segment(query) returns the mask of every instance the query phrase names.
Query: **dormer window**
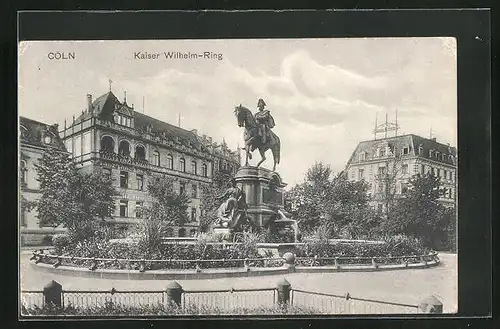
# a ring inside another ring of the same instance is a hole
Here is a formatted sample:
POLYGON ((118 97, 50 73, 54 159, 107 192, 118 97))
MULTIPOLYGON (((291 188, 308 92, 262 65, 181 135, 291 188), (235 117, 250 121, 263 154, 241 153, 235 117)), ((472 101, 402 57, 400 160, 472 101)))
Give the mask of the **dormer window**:
POLYGON ((402 151, 402 155, 408 155, 409 153, 409 146, 404 146, 406 147, 403 147, 402 151))
POLYGON ((365 161, 366 159, 366 154, 365 152, 361 152, 359 155, 359 159, 360 163, 361 161, 365 161))
POLYGON ((45 135, 44 139, 44 143, 47 144, 51 144, 52 140, 52 137, 51 136, 47 134, 48 135, 45 135))
POLYGON ((379 151, 379 155, 380 157, 384 157, 386 154, 386 150, 385 148, 381 148, 379 151))
POLYGON ((423 146, 420 145, 418 149, 418 154, 422 156, 423 154, 423 146))
POLYGON ((439 157, 440 153, 439 151, 436 151, 436 159, 439 160, 440 159, 440 155, 439 157))
POLYGON ((20 126, 20 134, 21 138, 26 138, 27 136, 27 128, 25 126, 21 125, 20 126))
POLYGON ((124 126, 131 127, 132 127, 132 118, 119 114, 117 114, 115 118, 116 123, 117 123, 124 126))
POLYGON ((434 153, 434 150, 429 150, 429 158, 432 158, 434 153))

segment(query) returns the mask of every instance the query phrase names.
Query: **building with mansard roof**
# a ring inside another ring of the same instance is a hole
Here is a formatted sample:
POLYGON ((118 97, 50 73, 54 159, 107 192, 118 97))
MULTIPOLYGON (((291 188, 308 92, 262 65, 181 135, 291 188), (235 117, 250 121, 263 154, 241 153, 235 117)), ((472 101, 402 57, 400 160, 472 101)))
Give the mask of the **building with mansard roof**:
POLYGON ((152 202, 146 190, 148 182, 152 178, 165 175, 175 180, 174 186, 179 192, 183 192, 190 196, 189 215, 190 221, 181 227, 171 227, 169 235, 174 236, 183 236, 194 235, 197 231, 201 213, 200 200, 201 186, 211 183, 215 171, 222 170, 236 172, 240 164, 239 153, 230 150, 224 142, 220 144, 214 143, 210 137, 199 135, 196 130, 186 130, 138 112, 125 99, 121 101, 110 91, 92 101, 92 95, 88 94, 86 107, 77 118, 73 117, 71 124, 65 126, 59 133, 67 149, 72 155, 75 162, 85 171, 98 167, 110 174, 120 195, 117 199, 113 222, 125 224, 137 223, 141 213, 136 210, 152 202))
POLYGON ((38 177, 35 166, 47 148, 56 148, 62 152, 66 152, 65 146, 58 133, 58 125, 50 125, 20 116, 19 121, 19 136, 20 148, 19 154, 20 160, 19 173, 20 191, 19 214, 21 238, 21 245, 35 245, 47 243, 52 235, 61 230, 53 227, 42 227, 39 222, 37 215, 36 208, 29 211, 22 207, 26 201, 34 201, 38 200, 40 196, 38 177))
POLYGON ((457 161, 457 149, 449 145, 440 143, 434 138, 429 139, 412 134, 404 135, 364 141, 359 143, 350 157, 345 170, 349 180, 354 181, 364 180, 370 184, 370 192, 374 205, 381 211, 384 207, 384 195, 388 190, 385 184, 389 183, 394 186, 390 189, 396 198, 408 189, 410 178, 416 174, 432 173, 440 178, 444 193, 440 200, 445 206, 454 206, 456 202, 457 181, 456 177, 457 161), (390 177, 390 180, 382 179, 382 177, 390 177))

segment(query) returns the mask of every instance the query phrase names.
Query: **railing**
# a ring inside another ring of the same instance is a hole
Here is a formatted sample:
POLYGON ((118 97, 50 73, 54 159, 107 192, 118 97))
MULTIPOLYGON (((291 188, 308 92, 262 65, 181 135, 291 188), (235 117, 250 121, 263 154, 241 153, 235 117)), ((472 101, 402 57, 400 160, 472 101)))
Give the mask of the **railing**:
POLYGON ((63 256, 57 255, 46 254, 41 251, 34 251, 30 260, 34 260, 36 264, 42 262, 47 264, 51 264, 54 268, 64 265, 77 266, 87 266, 92 272, 104 264, 105 267, 111 265, 115 268, 120 269, 134 269, 140 272, 144 272, 148 270, 165 269, 194 269, 198 272, 208 269, 228 267, 235 268, 244 268, 248 270, 253 267, 281 267, 285 263, 285 259, 272 257, 264 258, 256 258, 214 259, 200 259, 194 260, 172 259, 155 260, 135 259, 104 258, 63 256))
POLYGON ((347 265, 351 266, 360 265, 370 265, 377 268, 380 265, 398 265, 402 264, 406 265, 420 263, 426 264, 432 261, 439 261, 438 252, 431 252, 430 254, 424 255, 406 255, 400 256, 378 257, 316 257, 318 256, 310 257, 296 257, 296 262, 294 263, 298 266, 334 266, 339 267, 347 265))
POLYGON ((21 305, 27 309, 38 307, 42 308, 49 304, 59 307, 63 313, 65 307, 71 306, 76 308, 103 307, 109 310, 116 306, 137 307, 145 306, 176 307, 183 309, 193 306, 200 308, 233 310, 238 309, 253 309, 278 305, 285 308, 289 305, 306 307, 314 310, 319 314, 395 314, 422 313, 442 313, 443 305, 435 296, 429 296, 418 305, 354 297, 347 293, 343 295, 315 292, 292 288, 291 284, 285 279, 280 279, 273 288, 259 288, 196 290, 185 289, 178 283, 174 281, 167 285, 166 290, 120 291, 113 288, 107 291, 84 291, 64 290, 59 283, 52 281, 44 287, 43 291, 21 291, 21 305))
POLYGON ((339 295, 308 291, 297 289, 291 289, 291 304, 297 306, 306 306, 311 307, 317 310, 321 313, 332 314, 402 314, 417 313, 419 310, 419 306, 415 305, 391 302, 369 299, 352 297, 348 292, 344 295, 339 295))

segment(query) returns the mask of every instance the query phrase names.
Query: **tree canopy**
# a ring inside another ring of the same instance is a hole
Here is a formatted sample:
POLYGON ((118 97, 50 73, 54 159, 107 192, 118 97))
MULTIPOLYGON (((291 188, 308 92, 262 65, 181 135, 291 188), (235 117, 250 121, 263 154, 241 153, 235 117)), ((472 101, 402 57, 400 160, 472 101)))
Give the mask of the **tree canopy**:
POLYGON ((47 226, 57 226, 61 225, 69 229, 71 233, 76 234, 81 237, 92 235, 94 231, 96 222, 111 216, 115 206, 114 197, 117 193, 113 186, 111 178, 99 171, 88 173, 83 172, 78 169, 67 154, 53 148, 48 148, 35 166, 40 184, 41 197, 36 203, 40 224, 47 226))

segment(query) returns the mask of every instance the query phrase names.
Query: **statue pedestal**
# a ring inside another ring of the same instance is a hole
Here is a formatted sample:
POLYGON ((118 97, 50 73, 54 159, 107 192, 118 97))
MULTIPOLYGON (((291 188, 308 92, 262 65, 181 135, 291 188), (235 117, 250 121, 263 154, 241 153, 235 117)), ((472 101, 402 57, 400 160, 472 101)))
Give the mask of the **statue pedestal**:
POLYGON ((284 210, 284 188, 287 184, 283 182, 279 174, 267 169, 259 167, 244 166, 239 168, 235 176, 235 180, 238 186, 245 194, 248 207, 247 212, 249 218, 255 226, 266 228, 272 222, 282 217, 277 211, 281 211, 286 217, 291 215, 284 210))

